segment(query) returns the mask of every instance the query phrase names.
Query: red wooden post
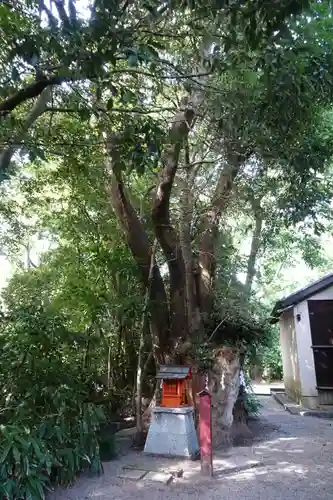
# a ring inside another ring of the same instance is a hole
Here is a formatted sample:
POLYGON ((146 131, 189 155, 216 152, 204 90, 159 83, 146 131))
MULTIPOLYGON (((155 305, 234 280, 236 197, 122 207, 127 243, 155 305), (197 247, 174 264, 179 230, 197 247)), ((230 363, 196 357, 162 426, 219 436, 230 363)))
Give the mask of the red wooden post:
POLYGON ((212 448, 212 422, 211 399, 211 395, 208 389, 206 387, 198 394, 200 398, 200 421, 199 425, 200 429, 200 445, 201 467, 201 474, 205 476, 213 476, 212 448))

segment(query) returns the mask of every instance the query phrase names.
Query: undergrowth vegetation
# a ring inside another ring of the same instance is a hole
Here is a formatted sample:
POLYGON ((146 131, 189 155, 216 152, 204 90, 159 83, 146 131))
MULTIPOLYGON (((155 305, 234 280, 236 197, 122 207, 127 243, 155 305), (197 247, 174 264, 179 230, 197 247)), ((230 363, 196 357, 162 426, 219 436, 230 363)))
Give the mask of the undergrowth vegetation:
POLYGON ((44 498, 44 488, 56 484, 69 485, 79 472, 88 467, 97 474, 101 470, 99 432, 106 419, 103 408, 89 402, 89 371, 82 372, 82 367, 79 363, 77 343, 65 328, 60 318, 47 312, 40 306, 32 306, 28 309, 14 308, 7 311, 1 322, 0 347, 0 382, 1 386, 0 403, 0 496, 9 500, 25 498, 35 500, 44 498))

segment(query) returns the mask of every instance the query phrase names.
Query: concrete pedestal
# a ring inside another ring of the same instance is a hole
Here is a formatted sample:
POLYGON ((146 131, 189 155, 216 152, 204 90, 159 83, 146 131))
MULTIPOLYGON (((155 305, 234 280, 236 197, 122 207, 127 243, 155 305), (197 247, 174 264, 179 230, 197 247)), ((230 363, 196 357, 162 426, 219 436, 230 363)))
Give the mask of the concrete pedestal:
POLYGON ((194 423, 194 411, 193 407, 172 408, 156 407, 153 411, 151 424, 149 429, 144 451, 145 454, 166 456, 171 457, 194 458, 199 455, 199 445, 194 423))

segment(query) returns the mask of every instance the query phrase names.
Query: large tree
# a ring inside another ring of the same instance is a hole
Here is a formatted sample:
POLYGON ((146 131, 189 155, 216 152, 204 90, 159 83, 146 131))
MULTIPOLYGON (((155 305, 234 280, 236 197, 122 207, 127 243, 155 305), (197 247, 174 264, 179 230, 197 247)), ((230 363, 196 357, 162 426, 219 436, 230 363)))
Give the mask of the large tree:
MULTIPOLYGON (((37 165, 52 161, 59 177, 76 167, 81 173, 95 168, 98 173, 95 187, 105 194, 121 224, 127 244, 138 267, 149 298, 148 317, 156 363, 195 361, 194 346, 209 338, 219 322, 214 297, 217 274, 216 250, 237 180, 253 164, 283 172, 284 182, 290 186, 308 181, 314 170, 324 169, 330 151, 306 140, 324 107, 331 102, 331 39, 325 35, 331 18, 327 15, 323 24, 318 21, 316 4, 302 16, 302 10, 309 7, 307 2, 286 2, 247 1, 200 3, 137 3, 96 0, 88 13, 80 11, 78 1, 24 2, 9 2, 0 5, 0 17, 6 42, 1 49, 1 141, 0 172, 4 178, 10 174, 10 166, 27 161, 27 152, 37 165), (158 244, 157 257, 151 266, 155 238, 158 244)), ((233 405, 238 392, 238 361, 233 352, 222 350, 217 357, 212 384, 217 399, 227 403, 219 407, 218 416, 222 425, 230 426, 233 405), (221 390, 221 378, 227 382, 221 390)), ((303 189, 293 193, 293 204, 303 198, 303 189)))

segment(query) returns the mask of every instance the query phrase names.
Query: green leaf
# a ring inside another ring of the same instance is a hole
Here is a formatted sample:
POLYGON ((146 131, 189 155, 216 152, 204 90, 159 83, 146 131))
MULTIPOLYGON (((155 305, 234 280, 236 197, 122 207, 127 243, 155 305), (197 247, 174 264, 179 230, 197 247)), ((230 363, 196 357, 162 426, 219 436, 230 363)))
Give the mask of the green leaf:
MULTIPOLYGON (((15 496, 16 485, 16 481, 13 479, 8 479, 2 486, 2 493, 7 496, 7 499, 10 500, 14 500, 15 496)), ((0 490, 1 493, 1 489, 0 490)))
POLYGON ((31 439, 31 443, 36 455, 39 461, 40 460, 43 458, 43 455, 41 451, 40 447, 38 443, 35 439, 31 439))
POLYGON ((5 459, 6 461, 8 455, 12 448, 12 444, 8 443, 3 450, 1 455, 0 458, 0 464, 5 462, 5 459))
POLYGON ((29 458, 28 456, 24 456, 23 459, 23 466, 24 474, 27 476, 29 476, 30 472, 30 465, 29 458))
POLYGON ((34 500, 45 500, 45 495, 43 487, 43 481, 42 476, 41 476, 32 475, 28 477, 28 483, 30 488, 30 492, 34 494, 33 495, 34 500))
POLYGON ((17 82, 15 81, 18 81, 20 79, 20 75, 18 70, 16 69, 18 68, 13 67, 12 70, 12 76, 11 74, 13 81, 17 82))
POLYGON ((67 456, 68 458, 68 463, 70 468, 74 473, 75 469, 74 458, 73 450, 69 449, 68 450, 67 456))
POLYGON ((47 429, 47 425, 44 421, 39 428, 39 436, 40 438, 44 438, 44 437, 47 433, 48 427, 47 429))
POLYGON ((128 64, 130 67, 134 67, 138 66, 138 55, 133 53, 129 55, 127 59, 128 63, 128 64))
POLYGON ((122 93, 122 99, 124 103, 128 103, 135 104, 137 103, 137 95, 132 91, 128 89, 124 89, 122 93))
POLYGON ((16 463, 17 464, 19 464, 21 460, 21 454, 17 448, 17 447, 14 446, 13 449, 13 456, 16 463))
POLYGON ((86 121, 90 120, 91 116, 91 110, 86 107, 81 107, 83 108, 79 109, 79 113, 82 120, 86 121))
POLYGON ((136 170, 139 176, 140 176, 144 175, 145 171, 145 165, 143 163, 139 164, 136 168, 136 170))
POLYGON ((111 110, 113 107, 113 98, 109 98, 108 102, 107 100, 107 106, 106 104, 107 110, 111 110))
POLYGON ((159 57, 159 55, 156 49, 151 45, 146 45, 145 48, 145 52, 147 52, 151 60, 158 59, 159 57))

